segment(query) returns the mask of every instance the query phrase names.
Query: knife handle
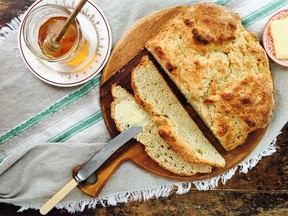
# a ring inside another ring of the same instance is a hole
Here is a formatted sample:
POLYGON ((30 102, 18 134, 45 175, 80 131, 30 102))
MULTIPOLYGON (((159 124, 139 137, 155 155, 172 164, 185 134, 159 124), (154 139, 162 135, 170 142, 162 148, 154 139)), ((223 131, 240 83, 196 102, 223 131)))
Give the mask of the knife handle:
POLYGON ((74 179, 73 179, 68 183, 60 190, 51 198, 40 208, 40 213, 43 215, 45 215, 59 202, 69 193, 78 185, 78 182, 74 179))

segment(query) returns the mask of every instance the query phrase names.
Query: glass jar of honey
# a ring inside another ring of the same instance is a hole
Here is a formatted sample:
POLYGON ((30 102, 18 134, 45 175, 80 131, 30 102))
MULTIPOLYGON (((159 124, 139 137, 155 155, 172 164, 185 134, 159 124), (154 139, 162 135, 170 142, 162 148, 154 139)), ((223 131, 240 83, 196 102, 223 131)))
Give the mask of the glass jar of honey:
POLYGON ((26 44, 30 51, 37 57, 45 61, 53 63, 61 64, 69 66, 78 66, 85 61, 89 53, 89 44, 85 36, 77 19, 70 25, 68 29, 64 35, 61 42, 61 48, 59 51, 52 55, 47 54, 43 48, 44 41, 49 39, 51 36, 59 33, 66 20, 71 12, 63 6, 49 4, 45 5, 42 5, 31 11, 23 22, 23 37, 26 44))

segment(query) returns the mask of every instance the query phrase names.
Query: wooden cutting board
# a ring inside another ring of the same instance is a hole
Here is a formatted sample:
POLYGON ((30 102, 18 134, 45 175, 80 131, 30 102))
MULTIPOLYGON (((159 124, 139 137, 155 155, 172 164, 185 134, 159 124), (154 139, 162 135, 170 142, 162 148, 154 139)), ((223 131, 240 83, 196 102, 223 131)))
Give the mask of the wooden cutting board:
MULTIPOLYGON (((249 135, 247 140, 244 144, 229 152, 225 151, 206 127, 205 125, 185 99, 169 79, 166 76, 166 79, 187 111, 210 141, 226 160, 226 167, 221 169, 215 167, 212 172, 208 174, 197 174, 190 177, 180 176, 167 171, 159 166, 146 154, 142 145, 134 140, 128 143, 122 148, 114 154, 112 158, 101 167, 97 173, 98 181, 94 184, 81 183, 78 187, 85 193, 96 198, 105 184, 121 164, 126 161, 130 161, 152 174, 169 179, 184 181, 197 181, 207 179, 222 174, 238 164, 248 156, 255 148, 259 143, 265 133, 267 128, 257 130, 249 135)), ((149 55, 153 58, 145 48, 145 42, 155 35, 165 23, 179 13, 187 8, 187 6, 180 6, 162 10, 146 17, 139 21, 124 34, 114 47, 110 57, 104 70, 101 78, 100 95, 101 108, 106 126, 112 137, 114 137, 119 134, 113 121, 110 116, 110 105, 113 99, 111 93, 111 88, 112 84, 119 84, 131 91, 130 80, 131 70, 137 65, 143 55, 149 55)), ((162 73, 165 79, 165 72, 162 73)))

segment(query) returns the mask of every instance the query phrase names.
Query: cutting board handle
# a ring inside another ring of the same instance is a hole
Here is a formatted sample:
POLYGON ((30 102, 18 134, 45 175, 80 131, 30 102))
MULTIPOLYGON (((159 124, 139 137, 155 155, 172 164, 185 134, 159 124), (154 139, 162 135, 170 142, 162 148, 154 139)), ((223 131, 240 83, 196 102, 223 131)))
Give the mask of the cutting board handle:
MULTIPOLYGON (((90 196, 97 197, 101 191, 104 186, 108 181, 113 174, 122 163, 128 160, 133 160, 133 156, 134 158, 137 151, 142 151, 139 147, 139 146, 134 144, 131 146, 125 151, 124 151, 119 154, 116 155, 118 156, 114 158, 102 167, 100 168, 96 174, 98 179, 96 183, 92 184, 91 184, 84 182, 79 184, 78 187, 81 190, 85 193, 90 196)), ((74 177, 75 176, 77 172, 81 167, 82 165, 75 167, 72 172, 74 177)))

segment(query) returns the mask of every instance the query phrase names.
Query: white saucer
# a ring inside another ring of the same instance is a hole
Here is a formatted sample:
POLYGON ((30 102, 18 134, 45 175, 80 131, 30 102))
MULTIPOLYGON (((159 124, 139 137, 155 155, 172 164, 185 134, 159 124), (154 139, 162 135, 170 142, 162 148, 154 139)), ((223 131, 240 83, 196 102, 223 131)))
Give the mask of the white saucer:
POLYGON ((80 85, 90 80, 98 74, 104 67, 109 57, 111 49, 112 43, 111 31, 107 20, 102 12, 93 2, 87 1, 87 2, 77 17, 83 28, 84 32, 89 39, 88 40, 93 42, 92 47, 92 52, 91 58, 87 60, 88 62, 87 66, 81 68, 77 68, 61 67, 56 66, 53 64, 42 61, 33 55, 26 45, 23 38, 23 23, 27 18, 27 14, 36 7, 47 4, 55 4, 63 6, 72 11, 80 0, 70 1, 60 0, 38 0, 31 6, 25 14, 20 27, 18 41, 20 52, 25 63, 34 75, 43 81, 52 85, 64 87, 68 87, 80 85))

